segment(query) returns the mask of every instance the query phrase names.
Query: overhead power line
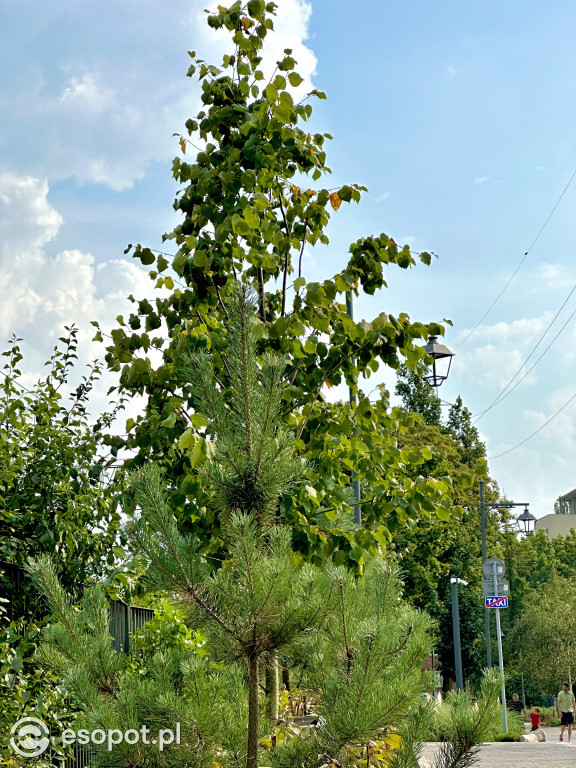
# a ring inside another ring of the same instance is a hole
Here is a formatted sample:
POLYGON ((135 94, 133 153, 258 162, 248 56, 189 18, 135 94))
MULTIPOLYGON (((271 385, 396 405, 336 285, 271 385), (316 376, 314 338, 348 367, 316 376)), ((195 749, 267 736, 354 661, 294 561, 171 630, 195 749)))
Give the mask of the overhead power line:
POLYGON ((522 441, 511 448, 501 453, 494 456, 488 457, 488 461, 496 459, 506 455, 516 450, 530 440, 544 429, 576 399, 576 393, 574 393, 566 403, 557 411, 542 425, 534 432, 522 441))
POLYGON ((495 406, 500 404, 521 383, 536 366, 553 345, 576 313, 575 309, 552 341, 536 361, 511 389, 510 387, 536 351, 554 324, 576 289, 575 283, 570 292, 537 342, 514 375, 508 382, 504 388, 492 402, 492 403, 476 416, 474 423, 475 423, 495 406))
POLYGON ((570 186, 576 175, 576 168, 573 173, 544 222, 514 271, 507 281, 502 289, 490 305, 486 311, 473 327, 459 343, 454 350, 455 351, 467 341, 478 328, 500 299, 520 269, 543 232, 570 186))

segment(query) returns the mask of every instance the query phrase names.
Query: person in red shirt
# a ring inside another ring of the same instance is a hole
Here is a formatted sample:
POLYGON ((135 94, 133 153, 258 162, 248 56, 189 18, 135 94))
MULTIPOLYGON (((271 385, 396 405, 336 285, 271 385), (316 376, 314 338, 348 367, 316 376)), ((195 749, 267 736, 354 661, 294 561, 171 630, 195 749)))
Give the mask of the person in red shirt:
POLYGON ((534 731, 540 727, 540 708, 534 707, 533 711, 530 713, 529 718, 531 722, 532 726, 531 730, 534 731))

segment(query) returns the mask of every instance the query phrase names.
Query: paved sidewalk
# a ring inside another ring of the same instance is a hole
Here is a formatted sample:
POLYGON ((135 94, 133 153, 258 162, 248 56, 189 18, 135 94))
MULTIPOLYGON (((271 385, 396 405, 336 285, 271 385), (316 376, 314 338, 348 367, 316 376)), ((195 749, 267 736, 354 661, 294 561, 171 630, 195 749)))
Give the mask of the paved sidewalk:
MULTIPOLYGON (((572 742, 559 742, 560 727, 556 728, 545 728, 547 743, 489 743, 482 746, 479 759, 475 765, 480 768, 576 768, 576 731, 572 736, 572 742)), ((432 765, 431 760, 439 745, 431 743, 426 745, 420 762, 421 768, 428 768, 432 765)))

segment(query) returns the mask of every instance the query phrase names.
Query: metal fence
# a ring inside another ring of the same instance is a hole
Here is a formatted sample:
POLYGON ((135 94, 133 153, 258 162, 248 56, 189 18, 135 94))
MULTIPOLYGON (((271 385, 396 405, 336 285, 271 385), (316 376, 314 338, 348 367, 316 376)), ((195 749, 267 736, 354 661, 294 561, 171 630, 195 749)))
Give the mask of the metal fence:
POLYGON ((25 602, 23 584, 27 577, 23 568, 14 564, 0 560, 0 598, 8 599, 8 603, 3 604, 10 622, 17 619, 20 613, 25 607, 25 602), (21 597, 22 605, 15 604, 15 596, 21 597))
POLYGON ((113 638, 113 647, 120 652, 130 650, 130 635, 135 633, 137 629, 140 629, 145 623, 153 618, 154 614, 154 610, 135 606, 129 606, 121 600, 110 602, 110 633, 113 638))

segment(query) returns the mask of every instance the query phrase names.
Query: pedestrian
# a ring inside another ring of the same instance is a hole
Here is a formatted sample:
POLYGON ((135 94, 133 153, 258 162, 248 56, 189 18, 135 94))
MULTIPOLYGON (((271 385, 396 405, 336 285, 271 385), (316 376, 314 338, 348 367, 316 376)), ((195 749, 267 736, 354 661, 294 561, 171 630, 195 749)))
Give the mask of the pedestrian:
POLYGON ((557 707, 561 722, 561 731, 559 739, 562 742, 566 726, 568 730, 568 741, 571 741, 572 727, 574 720, 574 713, 576 710, 576 703, 574 695, 568 683, 564 683, 561 690, 558 695, 557 703, 557 707))
POLYGON ((507 702, 507 709, 517 712, 523 715, 525 721, 528 719, 525 704, 519 697, 517 693, 512 694, 512 699, 507 702))
POLYGON ((534 707, 533 711, 530 713, 529 718, 532 726, 531 730, 534 731, 540 727, 540 707, 534 707))

